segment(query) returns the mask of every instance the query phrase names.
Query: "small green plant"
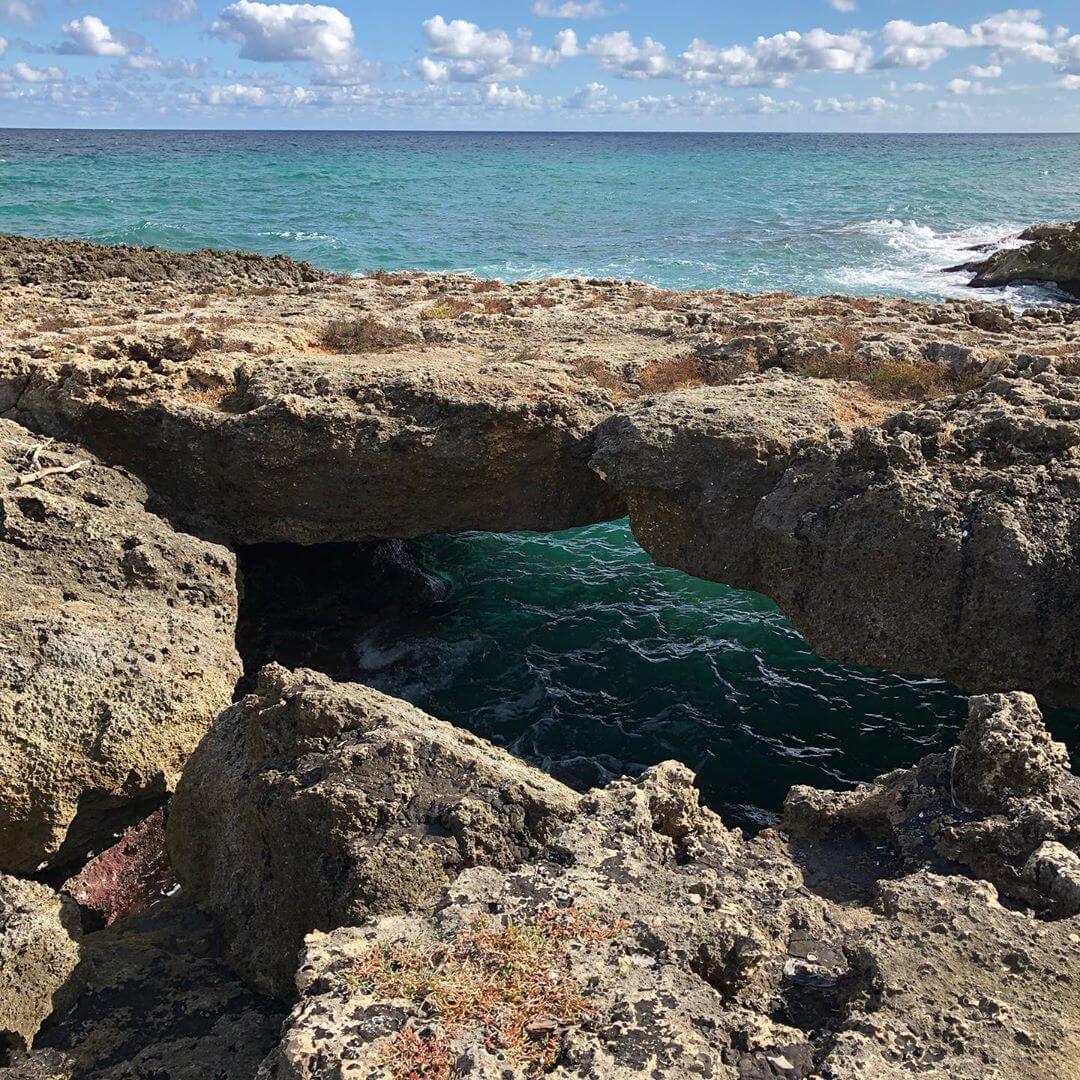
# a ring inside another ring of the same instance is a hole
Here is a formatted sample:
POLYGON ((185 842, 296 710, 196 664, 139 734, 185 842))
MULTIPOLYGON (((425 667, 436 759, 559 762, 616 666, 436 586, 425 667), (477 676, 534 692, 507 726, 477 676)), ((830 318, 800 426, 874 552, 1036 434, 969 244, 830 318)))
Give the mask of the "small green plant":
POLYGON ((468 301, 450 298, 442 300, 421 312, 421 318, 425 320, 452 320, 469 311, 473 310, 472 304, 468 301))

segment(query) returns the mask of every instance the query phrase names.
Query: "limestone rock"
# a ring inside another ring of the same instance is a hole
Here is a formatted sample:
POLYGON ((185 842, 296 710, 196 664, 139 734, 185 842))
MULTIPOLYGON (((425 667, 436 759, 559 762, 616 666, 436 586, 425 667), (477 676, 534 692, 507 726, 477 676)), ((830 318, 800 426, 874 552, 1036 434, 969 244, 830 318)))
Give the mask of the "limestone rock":
POLYGON ((943 754, 929 755, 911 769, 897 770, 851 792, 829 792, 803 787, 792 788, 785 801, 784 827, 799 837, 819 839, 847 831, 856 831, 872 842, 888 845, 903 868, 914 869, 928 865, 955 872, 958 863, 1012 897, 1059 916, 1073 914, 1076 851, 1080 851, 1080 781, 1070 770, 1064 746, 1051 740, 1033 698, 1023 692, 970 699, 968 721, 957 747, 943 754))
POLYGON ((240 668, 233 640, 237 604, 234 557, 226 550, 178 532, 146 510, 147 490, 131 477, 66 444, 48 444, 10 421, 0 421, 0 869, 29 873, 50 862, 69 861, 110 842, 117 826, 139 818, 138 807, 169 792, 183 763, 218 711, 228 703, 240 668), (76 467, 75 471, 20 483, 37 469, 76 467))
POLYGON ((634 536, 658 563, 738 587, 754 587, 759 579, 751 525, 760 499, 778 483, 796 443, 805 438, 824 438, 834 427, 851 425, 861 414, 867 422, 874 416, 864 388, 823 379, 811 380, 774 369, 765 375, 745 377, 730 385, 687 389, 648 399, 609 418, 598 427, 592 466, 627 499, 634 536))
POLYGON ((74 903, 46 886, 0 874, 0 1052, 29 1048, 43 1022, 54 1009, 74 997, 69 981, 78 962, 80 931, 78 910, 74 903))
POLYGON ((460 874, 433 917, 396 917, 310 936, 296 980, 301 993, 278 1048, 263 1062, 259 1080, 328 1080, 346 1060, 357 1076, 377 1074, 380 1066, 420 1047, 441 1047, 460 1075, 488 1080, 532 1076, 522 1055, 499 1041, 497 1007, 450 1026, 422 1002, 403 993, 381 997, 365 978, 364 959, 387 949, 408 969, 410 955, 432 971, 449 951, 442 973, 452 969, 454 943, 480 926, 493 932, 523 930, 553 990, 524 996, 503 1034, 526 1022, 526 1052, 553 1054, 549 1076, 684 1080, 688 1077, 808 1076, 814 1056, 806 1033, 785 1020, 784 995, 801 998, 811 972, 819 983, 808 995, 827 999, 836 986, 825 955, 843 956, 827 942, 839 932, 825 921, 825 904, 799 890, 800 875, 789 859, 769 844, 745 844, 698 804, 691 773, 670 762, 651 770, 638 782, 619 781, 584 798, 581 813, 558 834, 545 858, 507 873, 479 867, 460 874), (550 1011, 567 1002, 566 985, 585 994, 585 1012, 574 1020, 550 1011), (586 927, 580 935, 558 929, 576 922, 586 927), (772 1073, 769 1060, 792 1063, 772 1073))
POLYGON ((993 379, 974 392, 898 413, 883 424, 805 448, 758 508, 754 529, 761 569, 759 589, 773 598, 818 652, 833 659, 943 678, 975 691, 1024 689, 1054 704, 1080 702, 1080 410, 1080 377, 1029 369, 993 379))
POLYGON ((222 714, 190 760, 179 785, 167 827, 169 852, 183 888, 222 925, 232 961, 255 986, 288 994, 303 936, 313 929, 329 930, 375 913, 430 910, 448 881, 467 866, 490 865, 505 868, 534 855, 578 801, 569 789, 489 744, 365 686, 334 683, 324 676, 270 665, 262 671, 255 692, 222 714))
POLYGON ((80 992, 69 1008, 56 1012, 39 1033, 33 1057, 22 1067, 64 1064, 73 1080, 250 1080, 263 1056, 275 1045, 282 1016, 277 1004, 247 989, 221 959, 217 933, 208 918, 178 898, 84 938, 81 961, 74 977, 80 992))
POLYGON ((1034 226, 1020 234, 1019 239, 1026 242, 1023 246, 1007 248, 992 254, 985 260, 965 265, 964 269, 975 271, 975 276, 970 283, 975 288, 995 287, 1021 282, 1051 283, 1080 297, 1080 222, 1063 224, 1034 226))

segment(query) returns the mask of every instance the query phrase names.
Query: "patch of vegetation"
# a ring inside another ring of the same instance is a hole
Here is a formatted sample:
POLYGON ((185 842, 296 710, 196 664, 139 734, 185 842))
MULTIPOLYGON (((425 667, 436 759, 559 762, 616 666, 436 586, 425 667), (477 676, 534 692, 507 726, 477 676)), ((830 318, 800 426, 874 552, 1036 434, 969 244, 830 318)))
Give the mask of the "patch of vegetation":
POLYGON ((474 311, 473 305, 468 301, 455 298, 447 298, 441 300, 430 308, 424 310, 420 315, 420 319, 440 321, 452 320, 467 312, 474 311))
POLYGON ((341 353, 364 353, 386 351, 420 341, 417 336, 399 327, 385 324, 369 316, 334 319, 325 326, 319 341, 327 349, 341 353))
POLYGON ((575 909, 543 908, 531 922, 482 918, 463 928, 451 942, 415 940, 375 946, 359 959, 349 979, 353 987, 382 1000, 404 999, 422 1007, 427 1019, 421 1026, 405 1026, 387 1041, 382 1059, 392 1080, 451 1080, 454 1074, 451 1053, 454 1042, 465 1033, 478 1035, 490 1051, 503 1053, 511 1064, 533 1076, 553 1068, 563 1033, 592 1014, 583 983, 572 974, 570 947, 576 943, 599 944, 615 937, 625 924, 606 922, 593 913, 575 909))

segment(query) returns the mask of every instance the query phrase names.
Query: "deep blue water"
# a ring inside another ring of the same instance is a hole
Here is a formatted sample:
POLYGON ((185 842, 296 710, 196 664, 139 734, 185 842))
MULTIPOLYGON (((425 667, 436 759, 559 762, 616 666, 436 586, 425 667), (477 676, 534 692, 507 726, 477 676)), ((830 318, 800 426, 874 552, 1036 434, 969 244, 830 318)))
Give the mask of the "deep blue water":
MULTIPOLYGON (((716 287, 939 297, 963 294, 962 279, 940 273, 974 244, 999 238, 1037 220, 1076 218, 1080 185, 1080 135, 936 136, 8 131, 0 131, 0 231, 189 248, 223 246, 286 253, 334 270, 412 267, 512 278, 572 274, 641 278, 666 287, 716 287)), ((424 560, 451 585, 447 597, 408 619, 392 619, 354 644, 355 674, 582 780, 676 756, 696 769, 708 800, 744 822, 776 808, 792 782, 839 786, 909 762, 949 743, 963 718, 966 700, 947 685, 838 666, 819 659, 765 599, 656 568, 635 545, 624 523, 555 535, 435 537, 423 542, 424 560)), ((1075 742, 1076 718, 1055 712, 1054 730, 1075 742)), ((1046 293, 1013 291, 1008 300, 1047 302, 1046 293)))

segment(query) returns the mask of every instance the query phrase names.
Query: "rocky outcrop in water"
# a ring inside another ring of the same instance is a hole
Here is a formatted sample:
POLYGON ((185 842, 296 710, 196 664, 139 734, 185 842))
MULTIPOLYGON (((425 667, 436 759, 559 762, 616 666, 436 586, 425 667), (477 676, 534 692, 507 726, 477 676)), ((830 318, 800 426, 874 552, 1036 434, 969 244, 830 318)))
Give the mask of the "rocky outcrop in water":
POLYGON ((64 1007, 74 996, 65 989, 79 959, 80 924, 78 910, 73 902, 44 885, 0 874, 0 1058, 15 1050, 25 1050, 31 1043, 42 1023, 55 1009, 64 1007))
POLYGON ((313 672, 290 672, 273 665, 262 671, 255 692, 221 715, 188 764, 174 801, 167 829, 169 851, 184 892, 220 920, 233 962, 257 988, 288 994, 304 933, 358 922, 371 913, 423 911, 433 906, 447 882, 469 865, 508 867, 532 856, 575 807, 578 798, 569 789, 490 744, 365 686, 336 683, 313 672))
POLYGON ((140 818, 139 807, 165 796, 215 714, 229 702, 240 667, 233 640, 237 606, 234 557, 227 550, 178 532, 146 509, 148 494, 142 484, 76 446, 48 442, 9 421, 0 421, 0 869, 27 874, 50 862, 77 860, 93 847, 107 846, 118 826, 140 818))
POLYGON ((1019 283, 1051 284, 1080 299, 1080 222, 1059 224, 1046 224, 1034 226, 1019 234, 1018 240, 1024 242, 1021 246, 1009 247, 991 254, 987 259, 972 262, 951 269, 972 271, 975 275, 969 284, 976 288, 998 287, 1019 283))

